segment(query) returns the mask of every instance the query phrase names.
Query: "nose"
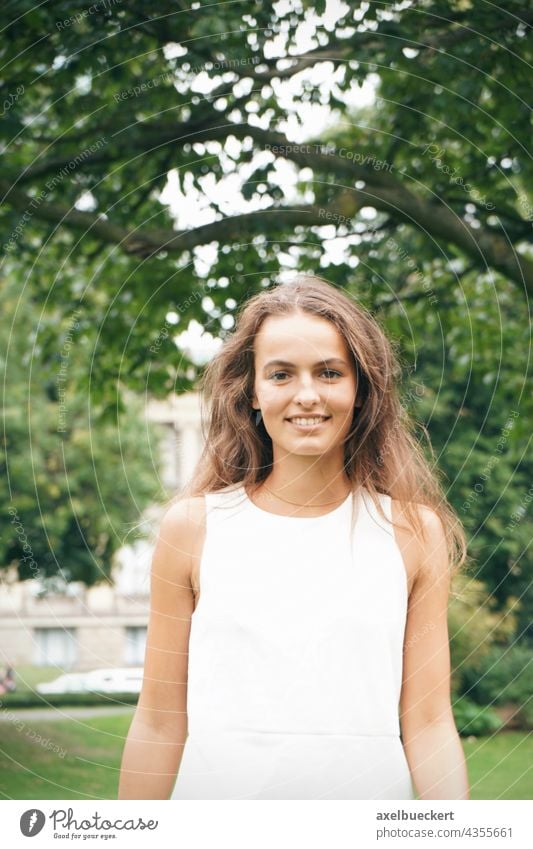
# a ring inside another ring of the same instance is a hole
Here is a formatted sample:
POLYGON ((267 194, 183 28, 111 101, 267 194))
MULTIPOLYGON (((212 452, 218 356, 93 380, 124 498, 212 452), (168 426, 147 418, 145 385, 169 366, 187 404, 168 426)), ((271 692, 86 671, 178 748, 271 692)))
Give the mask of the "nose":
POLYGON ((312 378, 302 378, 299 382, 294 398, 295 402, 305 407, 311 407, 315 404, 320 401, 320 396, 312 378))

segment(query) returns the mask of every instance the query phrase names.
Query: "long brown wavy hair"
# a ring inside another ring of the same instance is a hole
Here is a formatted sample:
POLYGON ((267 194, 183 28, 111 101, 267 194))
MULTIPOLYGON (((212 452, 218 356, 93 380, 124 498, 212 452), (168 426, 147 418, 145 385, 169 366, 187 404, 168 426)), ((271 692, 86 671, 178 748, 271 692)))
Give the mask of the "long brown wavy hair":
MULTIPOLYGON (((205 369, 199 384, 202 400, 202 428, 205 444, 190 480, 176 497, 183 498, 221 490, 234 484, 253 489, 270 475, 273 463, 272 442, 262 421, 256 424, 252 401, 255 378, 254 361, 254 340, 266 318, 301 312, 327 319, 336 327, 346 342, 357 374, 357 402, 350 431, 345 439, 344 470, 355 491, 362 487, 366 488, 381 516, 386 519, 378 494, 383 493, 399 501, 416 534, 425 536, 416 505, 421 504, 433 509, 439 516, 447 539, 451 571, 458 569, 466 559, 466 542, 462 525, 443 492, 436 466, 427 460, 414 434, 416 425, 400 401, 398 385, 402 370, 391 343, 373 316, 344 291, 315 275, 300 274, 289 283, 278 283, 247 300, 240 308, 234 330, 205 369)), ((432 458, 433 454, 426 431, 422 427, 432 458)))

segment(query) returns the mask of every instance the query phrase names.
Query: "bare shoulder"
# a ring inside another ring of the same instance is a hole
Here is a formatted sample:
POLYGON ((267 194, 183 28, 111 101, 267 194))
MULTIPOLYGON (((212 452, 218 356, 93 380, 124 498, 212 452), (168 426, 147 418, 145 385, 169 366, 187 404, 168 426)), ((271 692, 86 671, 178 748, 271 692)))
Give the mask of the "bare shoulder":
POLYGON ((205 501, 203 495, 182 498, 175 502, 167 509, 160 522, 156 551, 160 555, 154 559, 154 563, 171 571, 178 570, 182 575, 186 573, 189 579, 193 578, 196 559, 199 547, 203 544, 203 536, 205 532, 205 501))
MULTIPOLYGON (((442 524, 437 511, 425 504, 414 502, 410 502, 411 506, 424 525, 426 524, 442 524)), ((405 503, 398 500, 391 499, 391 503, 397 514, 402 520, 410 524, 407 516, 407 512, 405 503)))
POLYGON ((160 527, 160 531, 164 531, 171 535, 177 533, 181 534, 191 531, 196 532, 201 528, 205 521, 205 501, 203 495, 182 498, 173 503, 166 511, 161 521, 160 527))
POLYGON ((186 498, 181 498, 169 507, 162 519, 160 527, 158 545, 164 546, 171 553, 174 565, 186 579, 194 594, 195 607, 198 603, 200 590, 200 565, 205 537, 205 500, 203 495, 197 495, 186 498))
POLYGON ((407 511, 406 505, 397 500, 391 499, 392 520, 395 524, 394 531, 395 537, 402 554, 408 578, 409 592, 414 588, 415 583, 419 584, 429 577, 434 577, 436 573, 447 573, 448 557, 446 536, 440 516, 432 507, 419 503, 412 503, 412 508, 420 523, 423 535, 417 534, 407 511))
POLYGON ((423 531, 423 539, 421 543, 421 554, 419 574, 419 580, 422 587, 430 585, 442 584, 444 588, 449 586, 451 574, 450 569, 450 554, 445 530, 442 520, 437 511, 425 505, 417 505, 423 531))

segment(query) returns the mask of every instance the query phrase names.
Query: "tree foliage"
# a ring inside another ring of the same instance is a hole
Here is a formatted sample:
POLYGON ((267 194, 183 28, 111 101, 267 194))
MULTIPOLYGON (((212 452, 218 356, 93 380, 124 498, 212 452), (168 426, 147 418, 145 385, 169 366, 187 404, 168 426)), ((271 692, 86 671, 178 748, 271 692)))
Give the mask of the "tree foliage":
POLYGON ((3 509, 0 514, 0 564, 8 579, 37 578, 42 587, 52 586, 59 576, 63 582, 81 581, 88 585, 110 578, 114 552, 133 538, 130 532, 146 506, 162 496, 152 455, 157 448, 157 436, 145 428, 140 401, 129 393, 111 415, 103 416, 101 407, 89 404, 76 388, 76 379, 91 357, 75 313, 67 324, 60 316, 43 313, 27 290, 20 292, 21 282, 14 273, 0 290, 0 307, 3 321, 0 330, 3 382, 3 435, 0 453, 1 476, 0 497, 3 509), (40 346, 54 338, 46 353, 40 346))

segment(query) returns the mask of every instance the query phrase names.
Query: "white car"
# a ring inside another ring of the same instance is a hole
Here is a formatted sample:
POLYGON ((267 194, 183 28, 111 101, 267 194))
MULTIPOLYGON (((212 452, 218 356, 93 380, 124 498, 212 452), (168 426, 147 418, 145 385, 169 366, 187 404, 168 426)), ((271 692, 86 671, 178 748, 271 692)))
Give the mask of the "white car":
POLYGON ((44 694, 96 692, 111 693, 140 693, 143 676, 143 667, 137 668, 128 667, 121 668, 98 669, 83 673, 67 673, 50 682, 39 684, 35 687, 39 693, 44 694))
POLYGON ((143 679, 143 668, 134 668, 128 667, 123 668, 99 669, 86 673, 85 680, 85 689, 89 692, 122 693, 140 693, 143 679))
POLYGON ((86 691, 84 681, 85 677, 85 673, 66 673, 53 680, 54 681, 38 684, 36 687, 37 692, 44 694, 77 693, 86 691))

